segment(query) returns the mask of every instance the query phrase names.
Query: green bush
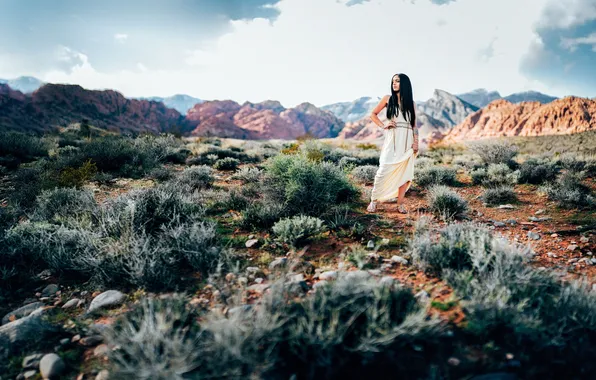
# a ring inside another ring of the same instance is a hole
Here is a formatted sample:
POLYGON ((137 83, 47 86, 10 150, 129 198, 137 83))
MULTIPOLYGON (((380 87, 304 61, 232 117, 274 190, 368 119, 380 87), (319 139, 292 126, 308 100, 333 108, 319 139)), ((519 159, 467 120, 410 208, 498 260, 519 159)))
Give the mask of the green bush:
POLYGON ((215 162, 213 166, 215 169, 220 170, 236 170, 240 162, 238 159, 233 158, 229 157, 225 157, 227 158, 220 159, 216 161, 215 162))
POLYGON ((468 209, 467 201, 456 192, 446 186, 440 185, 434 185, 429 190, 427 196, 427 200, 430 210, 436 215, 444 219, 458 218, 464 216, 468 209))
POLYGON ((247 183, 254 183, 259 182, 263 173, 260 169, 253 167, 243 167, 231 176, 232 179, 239 180, 246 184, 247 183))
POLYGON ((48 151, 50 147, 48 141, 39 137, 27 134, 16 132, 0 132, 0 164, 1 164, 9 168, 15 168, 22 162, 26 162, 34 160, 35 158, 48 156, 48 151))
POLYGON ((352 202, 358 199, 360 194, 358 188, 350 182, 346 174, 334 164, 327 162, 314 162, 300 155, 281 155, 271 158, 267 163, 265 169, 265 179, 263 185, 266 196, 273 201, 282 204, 285 210, 285 216, 292 216, 301 214, 315 216, 323 214, 333 205, 352 202))
POLYGON ((363 166, 358 166, 352 170, 352 175, 355 180, 360 183, 366 184, 370 184, 374 183, 375 176, 378 170, 378 166, 367 165, 363 166))
POLYGON ((278 240, 288 244, 293 247, 303 246, 309 239, 326 231, 326 228, 322 220, 314 217, 299 215, 291 218, 284 218, 275 223, 272 230, 278 240))
POLYGON ((488 166, 486 179, 483 181, 482 185, 486 187, 494 187, 511 186, 515 185, 518 181, 518 171, 513 171, 505 164, 491 164, 488 166))
POLYGON ((46 221, 57 222, 84 214, 95 214, 98 210, 97 204, 91 191, 85 190, 80 190, 72 188, 54 188, 56 189, 43 191, 37 198, 36 203, 36 207, 31 219, 35 221, 46 221))
POLYGON ((209 166, 204 165, 200 166, 194 166, 186 168, 180 173, 178 174, 176 178, 170 181, 173 186, 180 186, 190 190, 203 189, 211 187, 215 179, 213 176, 213 170, 209 166))
POLYGON ((471 143, 469 147, 471 151, 479 155, 482 161, 486 164, 513 164, 513 158, 518 154, 518 147, 505 141, 490 141, 488 142, 477 142, 471 143))
POLYGON ((585 179, 585 172, 579 172, 568 171, 559 177, 556 183, 541 186, 539 190, 547 195, 549 199, 558 203, 560 207, 571 208, 585 207, 592 208, 596 205, 596 200, 590 187, 589 187, 581 182, 585 179))
POLYGON ((448 185, 453 186, 457 184, 456 176, 457 172, 456 169, 447 167, 439 166, 424 166, 414 172, 414 181, 419 187, 426 188, 435 185, 448 185))
POLYGON ((558 172, 556 166, 545 160, 539 160, 531 157, 520 165, 518 183, 541 184, 545 182, 550 182, 556 179, 558 172))
POLYGON ((508 186, 489 188, 485 190, 481 197, 484 203, 490 206, 498 205, 515 202, 517 200, 517 196, 513 188, 508 186))

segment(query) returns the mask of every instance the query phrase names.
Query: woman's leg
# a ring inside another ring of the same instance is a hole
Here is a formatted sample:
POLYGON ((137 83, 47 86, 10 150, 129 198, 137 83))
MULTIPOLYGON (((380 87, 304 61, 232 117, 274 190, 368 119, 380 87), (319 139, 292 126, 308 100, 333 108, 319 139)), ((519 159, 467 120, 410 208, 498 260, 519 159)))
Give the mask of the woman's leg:
POLYGON ((406 211, 405 209, 404 202, 405 194, 410 182, 411 181, 408 181, 399 187, 398 194, 398 198, 397 205, 398 203, 398 208, 402 213, 406 211))

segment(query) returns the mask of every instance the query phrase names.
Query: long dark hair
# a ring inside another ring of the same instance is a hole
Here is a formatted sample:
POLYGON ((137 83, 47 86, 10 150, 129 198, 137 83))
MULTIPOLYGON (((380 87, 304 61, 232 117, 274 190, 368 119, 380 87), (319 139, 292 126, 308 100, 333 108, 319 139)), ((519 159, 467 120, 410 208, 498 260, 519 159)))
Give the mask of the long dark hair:
POLYGON ((410 122, 413 129, 416 123, 416 118, 414 109, 414 105, 411 81, 406 74, 401 73, 397 74, 400 79, 400 88, 399 92, 401 95, 401 104, 399 104, 398 97, 398 92, 393 90, 393 79, 396 75, 392 76, 390 89, 391 91, 391 95, 387 107, 387 120, 398 116, 401 111, 405 119, 410 122))

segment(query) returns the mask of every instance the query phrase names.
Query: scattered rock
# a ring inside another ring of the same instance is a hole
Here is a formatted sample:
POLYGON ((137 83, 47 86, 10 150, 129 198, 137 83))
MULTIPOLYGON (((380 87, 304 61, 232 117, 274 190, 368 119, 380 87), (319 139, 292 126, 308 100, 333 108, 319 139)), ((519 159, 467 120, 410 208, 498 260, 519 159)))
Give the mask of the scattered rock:
POLYGON ((336 271, 327 271, 325 272, 324 272, 319 275, 319 279, 322 280, 326 281, 329 280, 334 280, 336 279, 338 275, 336 271))
POLYGON ((550 217, 543 217, 539 218, 532 216, 530 216, 529 219, 530 221, 535 222, 540 222, 547 221, 551 219, 550 217))
POLYGON ((596 258, 590 258, 592 259, 588 259, 590 260, 588 261, 590 265, 596 265, 596 258))
POLYGON ((249 291, 250 291, 258 293, 263 293, 267 288, 268 290, 269 286, 268 284, 253 284, 246 289, 249 291))
POLYGON ((263 283, 264 279, 259 277, 260 278, 257 278, 253 281, 257 284, 259 284, 263 283))
POLYGON ((458 366, 460 364, 460 360, 454 357, 452 357, 448 359, 448 364, 452 366, 458 366))
POLYGON ((92 301, 86 314, 92 313, 100 309, 115 306, 122 304, 125 298, 125 295, 119 291, 115 290, 108 290, 96 296, 92 301))
POLYGON ((408 264, 408 260, 400 256, 395 255, 391 257, 391 262, 406 265, 408 264))
POLYGON ((34 354, 26 356, 23 360, 22 365, 23 369, 35 369, 39 367, 40 360, 41 360, 43 356, 44 355, 40 353, 38 354, 34 354))
POLYGON ((234 278, 236 277, 234 273, 227 273, 225 277, 226 281, 231 282, 236 279, 234 278))
POLYGON ((257 275, 258 272, 259 274, 260 268, 256 267, 247 267, 246 269, 246 273, 249 275, 257 275))
POLYGON ((251 240, 247 240, 245 244, 246 248, 251 248, 255 246, 258 242, 258 239, 249 239, 251 240))
POLYGON ((248 236, 249 241, 250 239, 254 239, 255 237, 256 236, 252 234, 248 236))
POLYGON ((429 293, 424 290, 420 290, 415 296, 415 298, 416 298, 423 303, 425 303, 429 301, 430 300, 430 296, 429 293))
POLYGON ((60 344, 63 346, 68 345, 70 343, 70 339, 69 338, 65 338, 60 340, 60 344))
POLYGON ((100 335, 94 335, 86 337, 85 337, 80 340, 79 343, 80 344, 84 346, 90 347, 91 346, 95 346, 103 342, 103 337, 100 335))
POLYGON ((539 215, 543 214, 546 210, 542 209, 540 209, 536 211, 535 214, 535 215, 539 215))
POLYGON ((79 305, 80 300, 76 298, 74 298, 65 303, 62 307, 62 309, 67 309, 75 307, 79 305))
POLYGON ((375 245, 373 240, 369 240, 367 244, 367 249, 374 249, 375 245))
POLYGON ((529 238, 533 240, 538 240, 540 239, 540 235, 538 233, 531 231, 529 231, 527 235, 528 237, 529 238))
POLYGON ((95 348, 93 352, 95 357, 102 357, 108 354, 109 350, 108 346, 105 344, 100 344, 95 348))
POLYGON ((63 373, 66 368, 64 361, 57 355, 53 353, 51 353, 43 356, 40 362, 39 368, 42 375, 45 379, 51 379, 59 377, 63 373))
POLYGON ((516 219, 508 219, 504 222, 506 223, 513 226, 517 225, 518 223, 516 219))
POLYGON ((552 252, 547 252, 547 256, 552 258, 556 258, 558 256, 552 252))
POLYGON ((558 237, 558 234, 556 233, 552 233, 554 234, 549 235, 554 238, 554 237, 558 237))
POLYGON ((17 320, 4 325, 0 326, 0 360, 4 359, 2 355, 8 355, 27 344, 33 344, 45 340, 48 335, 56 331, 56 327, 53 326, 42 317, 45 312, 44 308, 39 308, 26 317, 17 320))
POLYGON ((587 243, 589 242, 589 238, 585 236, 581 236, 580 238, 580 242, 583 243, 587 243))
POLYGON ((383 271, 388 271, 392 269, 392 265, 387 263, 383 263, 385 264, 382 264, 380 268, 382 272, 383 271))
POLYGON ((571 258, 573 259, 569 259, 567 262, 568 264, 573 263, 575 263, 579 261, 579 259, 577 258, 571 258))
POLYGON ((28 379, 32 379, 37 376, 37 370, 28 370, 22 374, 22 378, 26 380, 28 379))
POLYGON ((500 205, 499 204, 498 209, 514 209, 516 208, 512 205, 510 204, 506 204, 504 205, 500 205))
POLYGON ((269 265, 269 270, 275 270, 283 268, 287 263, 287 258, 283 257, 273 260, 269 265))
POLYGON ((384 238, 381 240, 381 244, 384 245, 385 245, 389 244, 390 240, 391 239, 384 238))
POLYGON ((245 277, 239 277, 238 279, 238 283, 241 285, 247 285, 248 281, 249 280, 245 277))
POLYGON ((496 227, 505 227, 506 225, 505 223, 497 221, 493 222, 493 225, 496 227))
POLYGON ((45 305, 41 302, 34 302, 21 307, 5 315, 2 320, 2 325, 4 325, 20 318, 26 317, 39 308, 45 305))
POLYGON ((577 245, 572 244, 567 246, 567 250, 572 251, 574 251, 577 247, 577 245))
POLYGON ((95 380, 108 380, 109 378, 109 374, 108 370, 104 370, 106 369, 102 370, 96 375, 95 380))
POLYGON ((47 285, 41 292, 42 297, 49 297, 55 295, 59 290, 59 289, 58 285, 54 284, 49 284, 51 285, 47 285))

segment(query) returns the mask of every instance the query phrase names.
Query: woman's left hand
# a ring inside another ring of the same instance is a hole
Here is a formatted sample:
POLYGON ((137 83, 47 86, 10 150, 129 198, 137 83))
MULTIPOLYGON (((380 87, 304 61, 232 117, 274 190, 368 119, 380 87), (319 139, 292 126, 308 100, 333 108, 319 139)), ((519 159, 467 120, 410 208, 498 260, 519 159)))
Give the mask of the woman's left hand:
POLYGON ((414 154, 417 154, 418 152, 419 146, 418 148, 418 143, 416 142, 412 144, 412 148, 414 152, 414 154))

